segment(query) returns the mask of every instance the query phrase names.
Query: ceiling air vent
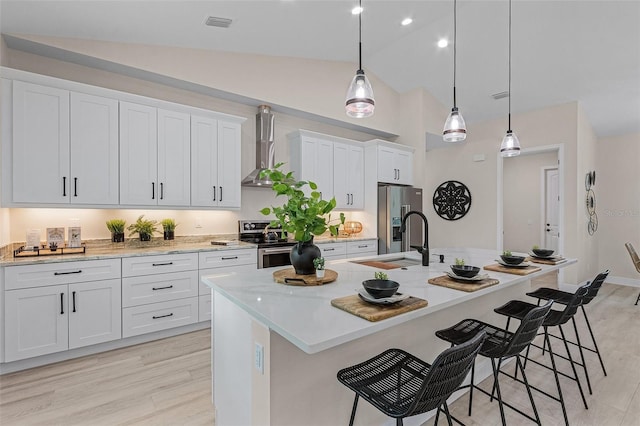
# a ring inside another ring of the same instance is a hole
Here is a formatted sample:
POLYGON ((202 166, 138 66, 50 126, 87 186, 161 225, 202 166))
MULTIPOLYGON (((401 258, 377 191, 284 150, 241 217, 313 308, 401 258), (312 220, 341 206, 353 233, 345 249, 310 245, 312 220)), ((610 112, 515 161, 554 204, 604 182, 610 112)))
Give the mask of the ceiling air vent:
POLYGON ((490 96, 495 100, 497 100, 508 97, 509 96, 509 92, 508 91, 504 91, 502 92, 496 93, 490 96))
POLYGON ((231 25, 232 21, 231 19, 218 17, 210 16, 205 20, 205 25, 210 26, 216 27, 227 28, 231 25))

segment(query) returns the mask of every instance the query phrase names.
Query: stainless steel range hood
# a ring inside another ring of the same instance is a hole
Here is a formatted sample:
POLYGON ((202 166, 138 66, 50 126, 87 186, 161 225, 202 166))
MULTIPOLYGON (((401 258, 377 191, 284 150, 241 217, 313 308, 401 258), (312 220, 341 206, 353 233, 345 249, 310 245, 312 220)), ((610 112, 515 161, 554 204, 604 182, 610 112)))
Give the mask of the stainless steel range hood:
POLYGON ((249 174, 242 182, 242 186, 263 187, 271 187, 273 182, 265 178, 261 178, 260 174, 263 170, 273 168, 275 164, 274 127, 274 116, 271 112, 271 108, 265 104, 258 107, 259 111, 256 115, 256 169, 249 174))

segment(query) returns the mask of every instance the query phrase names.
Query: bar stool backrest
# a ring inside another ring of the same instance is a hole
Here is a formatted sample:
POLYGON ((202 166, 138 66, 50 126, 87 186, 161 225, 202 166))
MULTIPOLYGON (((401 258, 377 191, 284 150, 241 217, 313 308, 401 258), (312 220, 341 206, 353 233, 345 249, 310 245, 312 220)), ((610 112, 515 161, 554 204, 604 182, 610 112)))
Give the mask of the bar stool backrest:
MULTIPOLYGON (((550 310, 553 301, 551 300, 544 305, 532 309, 522 320, 519 327, 512 335, 510 340, 506 341, 504 345, 496 347, 494 351, 483 352, 483 355, 495 358, 506 358, 517 355, 528 346, 535 338, 539 329, 550 310)), ((488 339, 491 340, 493 336, 489 336, 488 339)))
POLYGON ((626 247, 632 259, 632 261, 637 271, 640 273, 640 258, 631 243, 625 243, 625 247, 626 247))
POLYGON ((609 269, 605 271, 600 273, 593 280, 588 287, 588 291, 582 300, 582 304, 585 305, 589 303, 596 296, 602 285, 606 279, 609 273, 609 269))
POLYGON ((590 283, 588 282, 579 287, 573 295, 560 316, 555 320, 554 324, 544 324, 547 325, 562 325, 564 324, 575 315, 582 302, 588 291, 590 283))
POLYGON ((484 330, 465 343, 448 348, 437 356, 427 374, 420 390, 416 395, 414 402, 408 408, 405 417, 430 411, 439 407, 448 399, 450 395, 458 389, 467 375, 486 337, 484 330))

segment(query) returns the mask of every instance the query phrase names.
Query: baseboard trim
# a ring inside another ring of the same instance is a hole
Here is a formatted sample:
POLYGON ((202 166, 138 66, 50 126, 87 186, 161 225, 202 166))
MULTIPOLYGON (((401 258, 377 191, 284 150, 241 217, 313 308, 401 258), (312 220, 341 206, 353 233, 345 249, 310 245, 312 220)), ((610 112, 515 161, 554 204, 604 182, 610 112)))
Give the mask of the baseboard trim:
POLYGON ((635 279, 623 277, 613 276, 608 276, 605 282, 607 283, 620 285, 640 288, 640 279, 635 279))

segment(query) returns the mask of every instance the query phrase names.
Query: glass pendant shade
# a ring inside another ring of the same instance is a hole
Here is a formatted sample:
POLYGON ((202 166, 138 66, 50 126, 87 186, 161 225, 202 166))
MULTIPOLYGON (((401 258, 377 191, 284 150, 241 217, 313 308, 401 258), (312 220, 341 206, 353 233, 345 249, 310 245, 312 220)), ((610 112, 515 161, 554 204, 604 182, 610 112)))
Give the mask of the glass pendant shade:
POLYGON ((459 112, 457 107, 454 107, 448 117, 445 123, 443 131, 443 140, 446 142, 458 142, 466 140, 466 125, 463 117, 459 112))
POLYGON ((502 157, 512 157, 520 155, 520 144, 517 135, 513 134, 512 130, 508 130, 505 136, 502 141, 500 152, 502 157))
POLYGON ((373 115, 375 107, 375 103, 372 86, 371 85, 363 70, 359 69, 353 79, 349 87, 347 92, 345 108, 348 116, 356 118, 363 118, 373 115))

